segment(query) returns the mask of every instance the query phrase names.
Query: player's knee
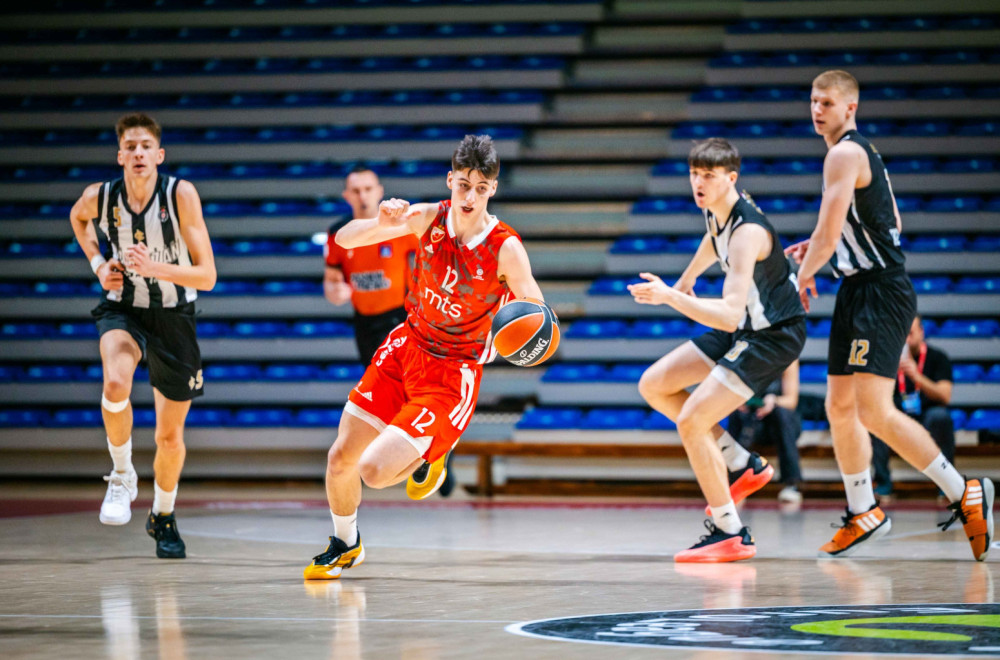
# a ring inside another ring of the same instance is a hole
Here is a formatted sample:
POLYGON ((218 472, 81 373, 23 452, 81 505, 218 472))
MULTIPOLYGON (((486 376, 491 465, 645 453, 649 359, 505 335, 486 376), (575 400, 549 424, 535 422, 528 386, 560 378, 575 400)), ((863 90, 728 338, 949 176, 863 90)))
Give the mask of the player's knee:
POLYGON ((371 488, 378 489, 384 488, 391 485, 387 479, 379 463, 373 460, 367 460, 363 457, 358 466, 359 473, 364 483, 371 488))
POLYGON ((693 408, 695 407, 684 406, 681 411, 676 421, 677 429, 682 439, 696 436, 710 429, 714 422, 708 421, 693 408))
POLYGON ((835 423, 847 420, 856 414, 855 406, 853 402, 846 402, 842 400, 834 399, 828 396, 825 401, 825 409, 828 420, 832 423, 835 423))
POLYGON ((156 429, 154 436, 157 447, 162 450, 172 452, 181 452, 185 451, 182 428, 176 427, 160 428, 156 429))
POLYGON ((327 469, 328 473, 336 475, 347 471, 354 467, 356 463, 353 452, 346 451, 345 447, 345 443, 338 438, 328 452, 328 460, 327 469))
POLYGON ((871 432, 881 437, 888 435, 887 430, 887 420, 898 411, 891 404, 887 407, 878 403, 867 400, 858 402, 857 409, 858 418, 862 425, 871 432))
POLYGON ((126 401, 130 397, 132 382, 131 375, 117 372, 108 372, 105 378, 103 392, 104 397, 109 401, 116 402, 126 401))
POLYGON ((659 374, 653 373, 652 369, 649 369, 641 375, 638 385, 638 389, 640 394, 647 402, 665 394, 669 394, 666 389, 663 377, 659 374))

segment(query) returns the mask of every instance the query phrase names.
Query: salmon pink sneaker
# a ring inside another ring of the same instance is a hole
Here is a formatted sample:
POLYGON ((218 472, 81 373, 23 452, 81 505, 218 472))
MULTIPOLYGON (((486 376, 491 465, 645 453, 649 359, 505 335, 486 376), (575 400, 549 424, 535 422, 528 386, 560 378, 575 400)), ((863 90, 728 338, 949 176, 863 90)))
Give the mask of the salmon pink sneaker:
MULTIPOLYGON (((773 478, 774 468, 762 456, 752 451, 746 467, 741 470, 727 472, 730 484, 730 494, 734 504, 738 504, 751 495, 764 487, 773 478)), ((705 515, 711 516, 710 507, 706 506, 705 515)))
POLYGON ((748 527, 743 527, 737 534, 729 534, 716 527, 711 520, 706 520, 705 525, 710 533, 701 537, 700 541, 689 549, 677 553, 674 557, 674 562, 686 562, 709 563, 732 562, 752 558, 757 553, 753 538, 750 534, 748 527))

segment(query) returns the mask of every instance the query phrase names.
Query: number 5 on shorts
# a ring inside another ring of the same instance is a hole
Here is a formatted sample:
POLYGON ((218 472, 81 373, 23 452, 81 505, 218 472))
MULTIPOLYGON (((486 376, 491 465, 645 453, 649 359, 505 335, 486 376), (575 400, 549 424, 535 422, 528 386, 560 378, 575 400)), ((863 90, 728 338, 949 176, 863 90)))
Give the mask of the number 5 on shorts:
POLYGON ((848 363, 853 366, 866 366, 868 363, 866 356, 869 351, 869 341, 865 339, 857 339, 852 340, 850 356, 848 363))

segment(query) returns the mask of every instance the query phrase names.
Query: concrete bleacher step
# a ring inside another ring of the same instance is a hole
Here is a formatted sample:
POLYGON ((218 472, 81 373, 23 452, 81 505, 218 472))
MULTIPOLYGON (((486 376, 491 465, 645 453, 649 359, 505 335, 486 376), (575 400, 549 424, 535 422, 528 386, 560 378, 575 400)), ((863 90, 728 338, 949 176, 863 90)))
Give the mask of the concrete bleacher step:
POLYGON ((268 58, 355 57, 394 56, 417 57, 433 55, 462 55, 473 53, 480 55, 574 55, 583 52, 583 35, 528 36, 423 38, 355 39, 240 41, 221 42, 195 41, 185 43, 182 47, 170 42, 144 43, 9 45, 0 46, 0 60, 49 61, 57 58, 62 61, 88 60, 191 59, 268 58))
MULTIPOLYGON (((858 80, 863 91, 865 83, 909 83, 918 78, 923 83, 940 82, 944 83, 1000 81, 1000 64, 927 64, 918 66, 868 65, 851 66, 851 72, 858 80)), ((806 89, 815 77, 829 68, 824 66, 777 67, 770 66, 729 68, 708 67, 704 83, 711 85, 742 85, 750 81, 757 85, 783 85, 801 83, 806 89)))
POLYGON ((4 15, 4 28, 12 29, 146 28, 150 26, 179 28, 194 25, 202 27, 321 25, 356 24, 451 23, 510 22, 597 22, 604 14, 600 1, 572 3, 539 1, 530 3, 516 2, 491 4, 487 13, 480 6, 458 3, 429 3, 425 5, 368 7, 327 7, 300 9, 273 9, 257 8, 239 13, 236 19, 232 10, 195 9, 191 10, 180 9, 140 11, 31 13, 27 7, 23 13, 4 15))
POLYGON ((600 25, 594 28, 588 50, 589 53, 606 53, 610 54, 641 53, 645 55, 671 53, 709 53, 718 51, 722 48, 725 36, 725 28, 717 25, 613 25, 600 25))
POLYGON ((633 92, 611 93, 606 92, 572 93, 556 92, 553 97, 551 110, 546 117, 548 124, 599 123, 613 123, 623 125, 678 122, 689 118, 688 105, 689 94, 685 92, 633 92))
MULTIPOLYGON (((733 103, 692 102, 686 106, 683 119, 703 121, 712 120, 809 120, 808 99, 812 77, 797 75, 780 83, 800 85, 802 89, 802 102, 777 101, 773 102, 733 103)), ((944 117, 956 118, 965 117, 992 117, 995 113, 990 102, 971 102, 967 99, 947 99, 865 100, 865 85, 862 82, 859 109, 861 117, 870 119, 891 117, 896 119, 921 118, 938 119, 944 117)), ((751 78, 747 82, 756 83, 751 78)))
MULTIPOLYGON (((991 155, 1000 152, 1000 136, 960 136, 914 137, 889 136, 873 138, 880 153, 888 157, 904 155, 921 156, 962 155, 991 155)), ((789 138, 737 138, 733 140, 742 157, 786 157, 801 156, 824 157, 827 151, 825 144, 817 135, 815 139, 789 138)), ((692 139, 669 139, 659 153, 665 157, 686 158, 692 146, 692 139)), ((738 111, 734 108, 734 118, 738 118, 738 111)))
MULTIPOLYGON (((908 212, 903 214, 904 234, 940 233, 944 227, 953 232, 964 233, 992 233, 1000 230, 1000 212, 953 213, 908 212)), ((704 221, 696 215, 656 214, 629 214, 627 218, 627 228, 630 233, 696 234, 704 231, 704 221)), ((767 213, 768 217, 780 234, 811 234, 816 225, 818 212, 797 212, 795 213, 767 213)))
POLYGON ((671 0, 667 2, 660 0, 614 0, 611 10, 611 16, 617 20, 641 21, 687 20, 706 21, 723 19, 728 20, 735 20, 739 18, 745 2, 741 0, 671 0))
POLYGON ((917 42, 921 48, 971 48, 992 47, 1000 42, 1000 30, 932 30, 910 31, 872 31, 867 32, 838 32, 835 39, 826 39, 823 34, 778 32, 754 34, 726 34, 723 43, 726 50, 745 51, 798 49, 807 50, 827 49, 836 50, 885 49, 911 48, 917 42))
MULTIPOLYGON (((184 109, 151 107, 147 109, 162 125, 174 128, 197 128, 217 126, 237 127, 250 126, 277 126, 328 125, 334 112, 338 123, 358 125, 434 124, 465 123, 474 117, 476 122, 487 124, 498 123, 535 124, 543 119, 542 103, 528 103, 434 104, 406 104, 363 106, 250 108, 184 109)), ((111 128, 122 114, 122 110, 89 110, 43 111, 0 111, 0 129, 24 129, 111 128)))
POLYGON ((594 160, 622 160, 633 158, 656 160, 672 154, 670 150, 669 130, 662 128, 539 128, 531 132, 530 145, 522 147, 521 156, 535 160, 583 159, 594 160))
MULTIPOLYGON (((873 13, 872 4, 869 0, 839 0, 835 2, 817 2, 813 0, 773 0, 765 2, 741 2, 741 15, 747 18, 824 17, 853 17, 873 13)), ((990 0, 965 0, 958 2, 947 0, 908 0, 904 2, 886 2, 877 4, 879 15, 906 16, 918 16, 932 14, 953 14, 958 15, 996 12, 996 4, 990 0)))
POLYGON ((606 59, 578 60, 572 69, 569 80, 569 87, 605 89, 618 87, 659 89, 673 87, 688 87, 704 84, 706 79, 706 60, 701 58, 643 58, 641 59, 606 59))
MULTIPOLYGON (((1000 172, 943 173, 937 172, 920 174, 896 173, 891 175, 893 191, 898 195, 907 194, 992 192, 1000 188, 1000 172)), ((822 190, 822 174, 800 174, 785 176, 779 175, 751 174, 741 177, 741 186, 753 194, 765 191, 769 194, 816 194, 822 190)), ((645 192, 650 195, 690 195, 690 183, 686 176, 664 176, 650 175, 645 192)))
POLYGON ((533 70, 478 70, 406 71, 352 73, 298 73, 279 75, 258 75, 251 74, 186 76, 182 75, 49 78, 19 78, 4 80, 4 93, 14 95, 55 94, 63 95, 89 94, 98 88, 105 94, 170 94, 236 92, 267 92, 426 89, 553 89, 563 87, 564 75, 562 70, 554 68, 533 70))

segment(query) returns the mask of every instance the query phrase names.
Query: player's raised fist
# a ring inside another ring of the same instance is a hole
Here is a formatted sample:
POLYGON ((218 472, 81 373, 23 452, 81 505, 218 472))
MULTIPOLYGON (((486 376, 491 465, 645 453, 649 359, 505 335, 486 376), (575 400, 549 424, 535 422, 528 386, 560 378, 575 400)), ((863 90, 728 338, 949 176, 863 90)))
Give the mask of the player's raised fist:
POLYGON ((379 209, 379 219, 380 223, 392 225, 398 225, 405 222, 407 213, 410 207, 410 203, 405 200, 394 198, 380 202, 379 209))

